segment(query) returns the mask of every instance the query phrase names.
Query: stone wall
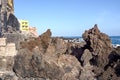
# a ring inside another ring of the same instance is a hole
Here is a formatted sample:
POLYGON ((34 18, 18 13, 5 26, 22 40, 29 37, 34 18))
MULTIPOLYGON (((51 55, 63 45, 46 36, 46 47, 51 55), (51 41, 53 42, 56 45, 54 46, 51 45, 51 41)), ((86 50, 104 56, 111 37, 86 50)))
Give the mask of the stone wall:
POLYGON ((3 57, 11 56, 12 57, 16 55, 16 50, 15 43, 8 43, 7 45, 6 38, 0 38, 0 56, 5 56, 3 57))
POLYGON ((0 38, 0 80, 18 80, 13 71, 14 60, 14 56, 15 56, 17 52, 16 48, 15 43, 11 42, 9 42, 8 43, 7 38, 0 38))
POLYGON ((7 70, 8 72, 13 70, 12 69, 14 62, 14 56, 16 55, 17 51, 15 45, 15 43, 7 43, 6 39, 7 40, 6 38, 0 38, 0 75, 4 75, 2 74, 6 73, 7 70))
POLYGON ((16 49, 17 51, 19 48, 20 41, 21 42, 23 41, 28 38, 23 34, 19 33, 5 33, 4 36, 5 39, 6 37, 6 42, 9 43, 15 43, 16 49))

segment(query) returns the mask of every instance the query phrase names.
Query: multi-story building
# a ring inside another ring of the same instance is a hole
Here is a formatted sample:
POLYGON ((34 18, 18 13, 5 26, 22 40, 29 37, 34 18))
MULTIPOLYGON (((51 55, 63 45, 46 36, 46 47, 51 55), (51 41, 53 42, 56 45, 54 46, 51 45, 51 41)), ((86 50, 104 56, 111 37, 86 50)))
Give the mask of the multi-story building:
POLYGON ((23 34, 27 34, 38 37, 37 31, 36 27, 33 27, 29 26, 29 21, 27 20, 19 20, 20 26, 20 30, 23 34))
POLYGON ((29 31, 29 21, 27 20, 19 20, 20 26, 20 30, 23 31, 29 31))

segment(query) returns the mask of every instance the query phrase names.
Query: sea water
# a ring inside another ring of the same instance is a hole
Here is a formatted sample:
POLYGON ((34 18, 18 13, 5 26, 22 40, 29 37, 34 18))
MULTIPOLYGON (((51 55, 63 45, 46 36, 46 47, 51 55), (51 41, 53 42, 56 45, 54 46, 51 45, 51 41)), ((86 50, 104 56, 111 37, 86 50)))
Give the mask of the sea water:
POLYGON ((120 36, 110 36, 110 38, 112 42, 112 44, 120 44, 120 36))
POLYGON ((116 47, 120 46, 120 36, 110 36, 111 42, 112 40, 112 44, 115 48, 116 47))
MULTIPOLYGON (((113 46, 115 47, 120 46, 120 36, 112 36, 108 37, 110 38, 113 46)), ((83 37, 77 36, 66 36, 63 38, 75 39, 75 38, 78 39, 78 37, 80 41, 84 40, 81 38, 83 37)))

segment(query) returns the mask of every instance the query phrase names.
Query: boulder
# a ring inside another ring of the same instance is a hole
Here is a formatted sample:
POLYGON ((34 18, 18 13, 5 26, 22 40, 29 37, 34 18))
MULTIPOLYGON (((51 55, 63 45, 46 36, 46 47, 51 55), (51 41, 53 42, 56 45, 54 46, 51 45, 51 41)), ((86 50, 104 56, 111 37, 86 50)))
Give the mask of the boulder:
POLYGON ((104 70, 103 75, 99 76, 98 79, 107 80, 109 79, 114 80, 120 80, 120 47, 117 47, 116 49, 115 47, 108 57, 109 60, 108 65, 107 63, 104 69, 105 71, 104 70))
POLYGON ((51 34, 50 30, 47 30, 47 31, 37 38, 32 40, 25 41, 21 43, 21 47, 18 51, 18 53, 16 57, 15 55, 15 60, 14 64, 13 69, 17 76, 21 78, 23 80, 35 79, 42 80, 40 79, 47 80, 45 79, 52 80, 78 80, 79 78, 80 72, 82 68, 79 62, 76 58, 77 57, 71 56, 73 55, 63 54, 65 53, 67 48, 66 49, 66 44, 62 39, 56 38, 51 38, 51 34))
POLYGON ((51 39, 51 33, 49 29, 47 31, 37 38, 32 39, 25 41, 21 42, 20 44, 20 48, 24 49, 25 48, 29 49, 31 52, 37 45, 41 51, 42 50, 43 53, 46 51, 51 39))
POLYGON ((86 64, 90 64, 90 60, 92 59, 92 55, 90 51, 87 49, 85 49, 81 58, 81 59, 83 62, 83 66, 88 65, 86 64))

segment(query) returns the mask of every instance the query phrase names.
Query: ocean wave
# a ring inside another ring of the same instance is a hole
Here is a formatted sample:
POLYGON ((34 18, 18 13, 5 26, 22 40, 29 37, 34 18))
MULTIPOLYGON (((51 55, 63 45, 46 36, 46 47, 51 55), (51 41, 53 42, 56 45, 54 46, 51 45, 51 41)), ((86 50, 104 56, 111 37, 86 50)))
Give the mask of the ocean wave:
POLYGON ((120 46, 120 44, 112 44, 113 47, 116 48, 120 46))

